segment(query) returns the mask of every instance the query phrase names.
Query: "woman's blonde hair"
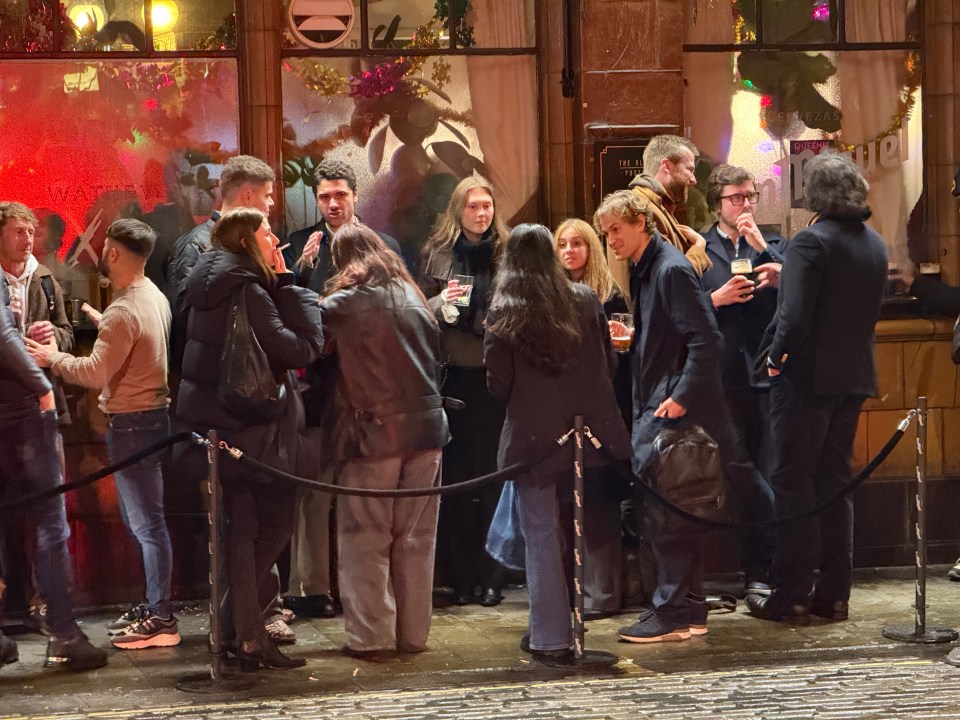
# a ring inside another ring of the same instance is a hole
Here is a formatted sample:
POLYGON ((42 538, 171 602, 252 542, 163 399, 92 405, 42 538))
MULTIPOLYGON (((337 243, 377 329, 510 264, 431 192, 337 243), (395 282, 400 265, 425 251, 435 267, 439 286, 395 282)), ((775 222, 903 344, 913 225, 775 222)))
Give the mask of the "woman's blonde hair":
POLYGON ((583 220, 576 218, 569 218, 560 223, 553 235, 553 248, 557 252, 560 235, 570 228, 576 232, 587 246, 587 260, 580 282, 593 290, 602 303, 608 301, 615 287, 625 296, 623 290, 612 275, 606 260, 603 246, 593 228, 583 220))
POLYGON ((216 222, 211 231, 211 246, 215 249, 221 249, 232 253, 249 256, 263 272, 266 278, 272 282, 276 277, 274 269, 263 255, 256 237, 256 233, 266 219, 265 215, 257 209, 246 207, 239 207, 230 210, 222 215, 216 222))
POLYGON ((467 203, 468 193, 472 190, 484 190, 494 202, 494 211, 491 226, 494 257, 498 257, 509 233, 509 229, 498 214, 496 200, 492 187, 489 182, 476 176, 470 176, 460 181, 455 187, 444 211, 435 223, 432 233, 425 246, 427 252, 453 246, 462 231, 461 218, 467 203))

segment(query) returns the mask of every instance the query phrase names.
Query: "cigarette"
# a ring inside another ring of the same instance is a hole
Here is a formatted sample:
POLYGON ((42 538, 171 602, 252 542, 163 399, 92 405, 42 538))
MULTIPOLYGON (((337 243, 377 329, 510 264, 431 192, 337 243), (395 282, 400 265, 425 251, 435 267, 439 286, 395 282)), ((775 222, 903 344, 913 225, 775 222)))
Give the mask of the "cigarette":
POLYGON ((291 243, 287 243, 277 248, 277 250, 281 252, 290 247, 291 243))

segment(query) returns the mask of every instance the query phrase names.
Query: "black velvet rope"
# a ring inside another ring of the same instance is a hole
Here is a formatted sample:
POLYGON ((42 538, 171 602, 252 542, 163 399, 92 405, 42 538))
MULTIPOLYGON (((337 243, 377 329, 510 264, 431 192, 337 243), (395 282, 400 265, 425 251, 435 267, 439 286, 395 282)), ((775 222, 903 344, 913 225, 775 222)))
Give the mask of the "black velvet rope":
POLYGON ((13 499, 0 505, 0 514, 4 514, 15 508, 31 503, 51 498, 92 483, 135 464, 145 458, 170 446, 189 440, 196 442, 204 440, 198 435, 190 432, 179 432, 162 441, 153 444, 124 459, 105 467, 98 471, 77 480, 62 484, 38 493, 13 499))

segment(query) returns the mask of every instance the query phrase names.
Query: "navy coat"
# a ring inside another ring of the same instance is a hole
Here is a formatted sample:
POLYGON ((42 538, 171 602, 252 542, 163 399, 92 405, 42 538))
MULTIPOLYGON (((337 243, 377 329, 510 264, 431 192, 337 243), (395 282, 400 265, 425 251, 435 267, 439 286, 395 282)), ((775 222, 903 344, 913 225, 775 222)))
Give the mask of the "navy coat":
MULTIPOLYGON (((742 304, 729 305, 713 309, 723 340, 723 347, 720 361, 722 377, 726 388, 741 388, 757 384, 764 386, 769 384, 761 380, 758 384, 752 381, 752 377, 763 335, 776 312, 778 289, 769 287, 755 293, 753 300, 742 304)), ((715 224, 703 235, 707 243, 706 251, 714 266, 706 271, 701 278, 708 302, 712 305, 709 295, 731 279, 730 258, 724 245, 725 241, 715 224)), ((753 267, 772 262, 783 264, 787 241, 779 236, 764 236, 769 246, 763 253, 758 252, 742 238, 739 245, 738 258, 751 259, 753 267)))

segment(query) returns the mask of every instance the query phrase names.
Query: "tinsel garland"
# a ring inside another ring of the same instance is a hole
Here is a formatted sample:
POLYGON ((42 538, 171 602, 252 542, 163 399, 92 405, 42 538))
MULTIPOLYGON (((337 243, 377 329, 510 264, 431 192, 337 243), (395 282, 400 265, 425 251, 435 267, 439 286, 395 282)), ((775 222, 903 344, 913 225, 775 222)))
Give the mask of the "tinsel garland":
POLYGON ((907 71, 907 77, 903 86, 899 89, 897 109, 886 128, 866 143, 848 144, 836 137, 831 138, 835 147, 842 152, 852 152, 859 146, 873 147, 881 138, 898 133, 903 124, 909 117, 916 103, 917 90, 919 89, 922 77, 920 57, 918 52, 912 51, 907 57, 905 64, 907 71))

